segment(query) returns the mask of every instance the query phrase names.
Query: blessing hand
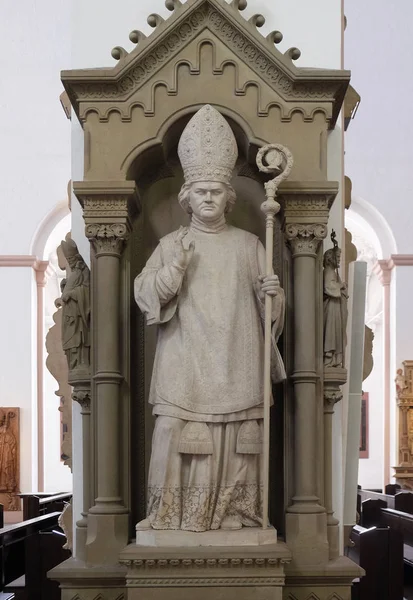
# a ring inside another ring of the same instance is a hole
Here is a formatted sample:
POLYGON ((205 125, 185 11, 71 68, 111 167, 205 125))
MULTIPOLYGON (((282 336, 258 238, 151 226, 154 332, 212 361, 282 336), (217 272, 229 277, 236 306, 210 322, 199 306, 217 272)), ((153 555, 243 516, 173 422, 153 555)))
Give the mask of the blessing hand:
POLYGON ((261 287, 260 292, 260 296, 263 301, 266 295, 273 297, 277 296, 280 289, 280 284, 279 279, 277 275, 272 275, 270 276, 259 276, 259 282, 261 287))
POLYGON ((185 249, 183 245, 183 240, 188 233, 188 228, 184 227, 180 227, 174 245, 174 255, 173 262, 178 268, 186 270, 193 256, 195 248, 195 242, 191 241, 188 249, 185 249))

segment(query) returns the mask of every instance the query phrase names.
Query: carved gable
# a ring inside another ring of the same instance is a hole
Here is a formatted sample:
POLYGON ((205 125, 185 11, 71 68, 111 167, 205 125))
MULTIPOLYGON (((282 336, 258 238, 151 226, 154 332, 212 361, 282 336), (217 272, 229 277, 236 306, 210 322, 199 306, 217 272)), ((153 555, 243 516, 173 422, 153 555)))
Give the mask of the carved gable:
POLYGON ((201 50, 203 44, 210 43, 214 51, 213 73, 219 76, 226 67, 231 65, 234 70, 234 92, 236 96, 245 94, 248 86, 254 86, 261 92, 260 84, 264 84, 264 95, 258 109, 258 114, 266 114, 271 103, 281 105, 283 118, 288 118, 294 110, 300 109, 308 120, 317 109, 324 111, 330 123, 335 123, 349 80, 349 73, 344 71, 295 68, 290 54, 284 55, 274 47, 275 33, 265 38, 257 31, 257 18, 246 21, 240 14, 234 2, 230 5, 223 0, 189 0, 184 4, 176 3, 173 15, 166 21, 158 18, 155 32, 147 38, 134 32, 134 39, 139 39, 136 49, 129 54, 120 47, 113 53, 120 58, 118 65, 112 69, 99 69, 63 72, 62 79, 80 120, 84 120, 89 111, 95 110, 104 121, 111 110, 118 110, 123 120, 130 120, 131 105, 141 105, 147 115, 152 115, 154 111, 154 94, 157 86, 165 86, 168 95, 177 95, 179 66, 185 65, 193 75, 199 74, 201 67, 201 50), (165 66, 172 62, 173 66, 165 77, 165 66), (240 64, 249 67, 248 71, 238 68, 240 64), (273 98, 268 101, 270 90, 273 98), (248 77, 242 78, 248 72, 248 77))
POLYGON ((173 124, 206 103, 217 106, 226 116, 238 122, 251 142, 258 146, 275 139, 293 150, 296 165, 304 164, 304 152, 312 157, 305 172, 295 172, 293 176, 306 179, 324 179, 326 175, 320 136, 335 124, 349 81, 349 72, 295 67, 292 60, 300 55, 296 48, 282 54, 274 45, 283 37, 277 31, 264 38, 257 29, 266 19, 257 14, 248 21, 239 13, 247 2, 234 0, 229 4, 223 0, 189 0, 183 4, 177 0, 167 0, 166 4, 174 13, 166 21, 153 14, 148 20, 156 29, 148 38, 135 30, 130 36, 137 46, 130 54, 118 46, 111 53, 120 60, 114 68, 67 71, 62 73, 62 80, 79 119, 90 135, 90 156, 86 156, 85 175, 88 179, 125 179, 134 160, 144 145, 162 145, 164 132, 173 124), (108 135, 113 140, 123 140, 107 147, 108 135))

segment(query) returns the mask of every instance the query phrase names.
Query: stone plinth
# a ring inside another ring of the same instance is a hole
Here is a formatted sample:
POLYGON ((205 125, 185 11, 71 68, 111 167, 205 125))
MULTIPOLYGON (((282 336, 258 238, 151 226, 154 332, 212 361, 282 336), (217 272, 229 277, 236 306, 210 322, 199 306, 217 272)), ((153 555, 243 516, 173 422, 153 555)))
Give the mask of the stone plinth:
POLYGON ((127 600, 125 589, 126 568, 120 565, 91 566, 80 560, 71 558, 48 572, 48 578, 59 581, 61 592, 61 600, 97 600, 127 600))
POLYGON ((145 547, 134 545, 128 546, 121 554, 120 563, 127 567, 126 584, 128 591, 128 600, 148 599, 153 600, 192 600, 196 594, 197 600, 208 600, 212 597, 230 600, 250 600, 253 596, 254 600, 282 600, 285 577, 285 565, 290 562, 291 554, 284 543, 228 547, 219 546, 178 548, 168 547, 145 547))
POLYGON ((136 535, 136 545, 140 547, 192 547, 239 547, 250 546, 273 545, 277 543, 277 533, 274 527, 268 527, 267 529, 242 527, 242 529, 233 531, 217 530, 199 533, 176 530, 178 531, 154 530, 155 529, 142 530, 137 530, 136 535))
POLYGON ((286 568, 286 579, 283 600, 351 600, 351 592, 353 579, 364 576, 364 570, 346 557, 342 556, 334 560, 330 561, 321 567, 313 566, 315 567, 295 568, 292 564, 286 568))

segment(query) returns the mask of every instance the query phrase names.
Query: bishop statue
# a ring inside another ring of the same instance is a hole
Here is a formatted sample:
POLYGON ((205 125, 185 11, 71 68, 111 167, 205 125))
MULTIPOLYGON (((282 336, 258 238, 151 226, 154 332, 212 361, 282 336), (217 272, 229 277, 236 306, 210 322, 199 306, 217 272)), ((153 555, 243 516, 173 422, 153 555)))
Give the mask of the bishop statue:
POLYGON ((262 522, 262 466, 264 318, 265 294, 273 296, 272 361, 273 381, 285 379, 284 365, 277 348, 277 341, 283 329, 285 299, 277 275, 265 276, 265 250, 256 235, 227 224, 226 217, 237 199, 231 181, 238 154, 236 139, 228 123, 216 109, 207 104, 193 116, 183 133, 177 150, 184 173, 185 182, 179 194, 179 204, 191 217, 190 225, 163 237, 141 273, 135 280, 135 298, 149 325, 158 325, 158 336, 149 399, 156 417, 149 472, 147 518, 137 525, 137 529, 182 530, 197 532, 259 526, 262 522))

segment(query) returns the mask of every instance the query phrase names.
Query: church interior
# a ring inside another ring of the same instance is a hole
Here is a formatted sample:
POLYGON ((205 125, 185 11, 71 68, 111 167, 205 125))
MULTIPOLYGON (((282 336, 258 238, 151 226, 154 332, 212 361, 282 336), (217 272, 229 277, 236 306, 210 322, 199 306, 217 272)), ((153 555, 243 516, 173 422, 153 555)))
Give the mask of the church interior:
POLYGON ((412 1, 336 0, 129 0, 109 1, 7 0, 0 8, 2 54, 0 220, 0 399, 0 600, 180 600, 217 598, 251 600, 413 600, 413 266, 411 189, 407 176, 412 158, 413 119, 409 118, 413 84, 409 51, 413 13, 412 1))

